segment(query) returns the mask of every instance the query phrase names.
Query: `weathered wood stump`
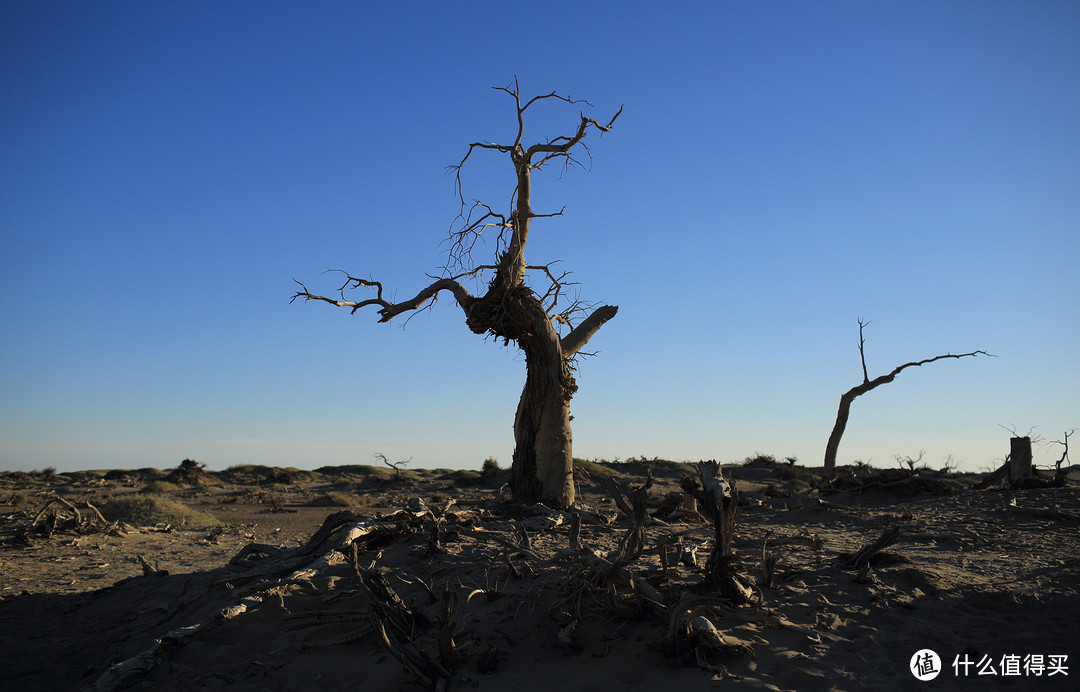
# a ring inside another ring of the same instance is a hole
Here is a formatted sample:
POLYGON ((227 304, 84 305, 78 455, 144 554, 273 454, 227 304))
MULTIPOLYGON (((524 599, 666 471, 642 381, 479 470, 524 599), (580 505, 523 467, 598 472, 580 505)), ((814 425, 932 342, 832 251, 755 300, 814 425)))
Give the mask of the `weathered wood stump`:
POLYGON ((1010 455, 1008 461, 1008 476, 1010 488, 1019 488, 1023 482, 1033 478, 1031 438, 1027 436, 1023 437, 1014 437, 1010 439, 1010 455))

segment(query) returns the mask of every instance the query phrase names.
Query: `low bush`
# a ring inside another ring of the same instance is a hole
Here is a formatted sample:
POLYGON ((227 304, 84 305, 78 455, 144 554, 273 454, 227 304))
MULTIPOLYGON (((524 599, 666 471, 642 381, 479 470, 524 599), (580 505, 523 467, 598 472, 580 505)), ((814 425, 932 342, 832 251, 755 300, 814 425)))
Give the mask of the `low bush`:
POLYGON ((372 501, 370 496, 338 491, 329 491, 314 498, 308 503, 310 506, 323 507, 334 507, 357 508, 370 506, 372 501))
POLYGON ((162 480, 155 480, 144 486, 141 492, 149 494, 159 494, 174 491, 179 489, 178 485, 162 480))
POLYGON ((195 510, 177 501, 152 493, 142 493, 136 495, 113 499, 99 508, 102 514, 108 521, 121 521, 138 526, 151 526, 163 524, 191 528, 203 528, 221 524, 218 520, 209 514, 195 510))

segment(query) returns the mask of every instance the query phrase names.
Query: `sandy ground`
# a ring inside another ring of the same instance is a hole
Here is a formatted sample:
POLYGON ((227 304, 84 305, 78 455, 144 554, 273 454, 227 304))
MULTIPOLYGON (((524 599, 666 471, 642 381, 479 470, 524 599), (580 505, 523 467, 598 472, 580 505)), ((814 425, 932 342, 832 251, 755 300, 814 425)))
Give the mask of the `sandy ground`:
POLYGON ((661 462, 651 488, 640 556, 616 559, 631 526, 598 477, 608 475, 627 488, 643 484, 646 463, 592 467, 578 479, 583 509, 576 514, 500 502, 505 473, 484 478, 446 472, 410 472, 400 477, 360 467, 336 475, 310 474, 290 478, 208 474, 201 485, 157 485, 158 494, 217 519, 217 526, 101 524, 91 510, 146 490, 146 476, 0 475, 0 688, 27 690, 131 689, 618 690, 693 689, 849 690, 890 689, 1077 689, 1080 629, 1080 486, 1014 491, 972 489, 974 478, 933 473, 881 476, 881 470, 853 469, 844 483, 822 484, 806 470, 777 463, 729 467, 742 497, 736 518, 734 567, 753 596, 739 606, 703 586, 705 563, 713 548, 714 527, 686 507, 678 479, 689 467, 661 462), (941 672, 930 682, 915 679, 910 659, 923 648, 938 653, 941 672), (849 566, 854 554, 892 529, 899 537, 861 567, 849 566), (763 554, 776 563, 768 582, 763 554))

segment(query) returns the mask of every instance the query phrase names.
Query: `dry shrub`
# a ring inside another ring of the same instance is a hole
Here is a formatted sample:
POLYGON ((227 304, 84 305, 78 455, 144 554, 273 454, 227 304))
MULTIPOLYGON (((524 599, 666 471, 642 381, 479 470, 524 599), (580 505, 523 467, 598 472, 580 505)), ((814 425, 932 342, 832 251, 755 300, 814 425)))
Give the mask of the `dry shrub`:
POLYGON ((149 494, 158 494, 175 491, 179 489, 178 485, 162 480, 156 480, 149 483, 143 488, 141 492, 149 494))
POLYGON ((372 502, 370 495, 360 495, 338 491, 330 491, 322 494, 310 501, 310 506, 325 507, 335 507, 358 508, 370 506, 372 502))
POLYGON ((182 461, 180 466, 168 475, 165 480, 178 485, 186 485, 197 486, 209 484, 210 476, 205 470, 206 465, 189 458, 187 458, 182 461))
POLYGON ((177 501, 152 493, 146 493, 111 500, 99 509, 105 518, 111 521, 122 521, 133 525, 150 526, 162 524, 195 528, 201 528, 219 525, 219 521, 209 514, 197 511, 177 501))

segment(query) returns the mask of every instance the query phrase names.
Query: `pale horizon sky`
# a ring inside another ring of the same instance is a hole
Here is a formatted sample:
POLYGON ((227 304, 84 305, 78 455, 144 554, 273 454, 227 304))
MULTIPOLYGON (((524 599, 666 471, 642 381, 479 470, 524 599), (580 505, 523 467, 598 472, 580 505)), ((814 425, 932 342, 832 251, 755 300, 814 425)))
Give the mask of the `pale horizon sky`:
MULTIPOLYGON (((585 112, 603 123, 624 106, 611 134, 589 137, 590 167, 535 176, 533 207, 565 215, 534 222, 527 258, 537 264, 561 259, 587 300, 618 305, 620 313, 592 338, 572 405, 575 457, 735 461, 758 452, 820 465, 841 393, 861 382, 857 318, 865 318, 869 376, 934 355, 984 350, 995 355, 916 367, 855 401, 838 459, 891 467, 895 456, 918 456, 940 468, 949 454, 966 471, 996 467, 1008 450, 1009 427, 1053 441, 1080 424, 1080 273, 1080 3, 960 2, 550 3, 528 6, 492 3, 10 2, 0 5, 0 231, 5 272, 0 275, 0 469, 169 468, 188 456, 217 469, 244 463, 302 467, 373 463, 376 452, 423 467, 476 468, 489 456, 510 465, 513 416, 525 375, 519 352, 471 334, 449 296, 407 324, 379 325, 374 309, 351 315, 321 303, 288 303, 298 278, 317 294, 335 291, 334 267, 380 280, 397 299, 415 295, 445 263, 444 240, 459 207, 446 166, 459 162, 470 142, 511 140, 516 124, 510 97, 492 89, 518 78, 525 97, 554 91, 593 104, 585 112)), ((478 152, 463 173, 464 193, 504 211, 512 190, 512 167, 494 154, 478 152)), ((529 142, 573 132, 579 109, 547 103, 525 122, 529 142)), ((1036 463, 1052 463, 1061 447, 1038 446, 1036 463)))

